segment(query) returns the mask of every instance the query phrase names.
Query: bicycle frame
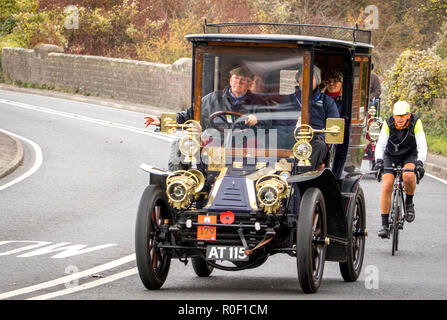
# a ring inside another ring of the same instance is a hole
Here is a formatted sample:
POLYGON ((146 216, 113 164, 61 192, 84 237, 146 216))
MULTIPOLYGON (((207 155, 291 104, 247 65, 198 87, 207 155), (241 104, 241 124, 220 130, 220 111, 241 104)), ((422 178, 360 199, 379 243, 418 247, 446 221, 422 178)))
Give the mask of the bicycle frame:
POLYGON ((387 167, 383 169, 389 170, 393 170, 396 174, 393 185, 392 202, 391 213, 389 216, 389 220, 390 232, 393 236, 392 247, 392 253, 393 257, 398 248, 398 244, 399 230, 403 230, 403 226, 405 221, 406 215, 406 209, 404 203, 403 176, 403 172, 415 172, 415 169, 408 169, 399 166, 395 167, 387 167))
POLYGON ((396 170, 396 176, 394 180, 392 199, 392 211, 390 212, 394 213, 394 211, 397 207, 398 215, 398 219, 399 223, 402 223, 400 226, 403 226, 403 222, 404 218, 405 218, 406 214, 404 203, 403 181, 401 167, 399 166, 396 170), (398 209, 403 208, 403 215, 401 214, 401 210, 398 209))

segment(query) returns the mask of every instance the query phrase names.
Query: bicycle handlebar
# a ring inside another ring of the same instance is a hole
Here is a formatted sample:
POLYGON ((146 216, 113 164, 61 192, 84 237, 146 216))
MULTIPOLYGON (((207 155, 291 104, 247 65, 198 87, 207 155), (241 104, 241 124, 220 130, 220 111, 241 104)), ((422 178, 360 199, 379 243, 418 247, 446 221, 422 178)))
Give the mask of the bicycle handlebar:
POLYGON ((384 170, 388 170, 404 172, 416 172, 416 169, 411 169, 399 167, 384 167, 384 170))
MULTIPOLYGON (((417 168, 411 169, 399 167, 384 167, 384 170, 391 170, 397 172, 414 172, 416 175, 416 182, 418 185, 421 179, 419 173, 416 169, 417 168)), ((381 176, 383 173, 384 172, 379 172, 379 170, 374 171, 378 173, 377 178, 378 182, 381 182, 381 176)))

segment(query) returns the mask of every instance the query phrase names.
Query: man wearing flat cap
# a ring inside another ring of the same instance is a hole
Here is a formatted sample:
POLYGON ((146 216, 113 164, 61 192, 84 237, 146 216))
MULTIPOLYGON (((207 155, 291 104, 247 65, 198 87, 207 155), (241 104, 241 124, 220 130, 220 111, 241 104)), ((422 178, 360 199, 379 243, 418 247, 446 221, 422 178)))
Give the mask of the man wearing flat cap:
MULTIPOLYGON (((280 149, 291 149, 296 141, 293 134, 297 123, 299 114, 302 108, 301 95, 301 90, 303 82, 302 66, 300 64, 295 76, 296 81, 299 85, 295 87, 295 93, 289 95, 281 102, 280 107, 285 111, 294 111, 296 114, 296 118, 274 124, 278 130, 280 145, 280 149)), ((325 94, 320 92, 319 87, 321 83, 321 70, 316 66, 314 66, 313 73, 313 91, 310 100, 310 108, 309 112, 311 117, 311 127, 315 129, 324 129, 326 125, 326 118, 339 118, 339 112, 333 99, 325 94)), ((322 163, 327 153, 327 148, 324 139, 324 134, 320 133, 315 133, 311 142, 312 150, 312 154, 310 158, 311 166, 312 170, 322 168, 322 163)))
MULTIPOLYGON (((248 115, 244 123, 249 127, 260 126, 266 128, 270 125, 269 121, 260 121, 256 115, 262 109, 258 106, 265 105, 265 101, 259 96, 253 93, 249 90, 254 76, 249 69, 241 65, 237 65, 230 70, 230 74, 229 85, 222 90, 212 92, 202 98, 201 114, 201 124, 204 129, 209 128, 210 124, 207 118, 216 111, 237 111, 248 115)), ((177 113, 177 122, 182 123, 193 118, 193 106, 184 111, 177 113)), ((160 125, 160 118, 156 116, 145 116, 145 126, 151 125, 160 125)), ((234 122, 237 120, 231 118, 237 116, 228 115, 227 120, 234 122)), ((217 121, 221 120, 216 118, 217 121)))

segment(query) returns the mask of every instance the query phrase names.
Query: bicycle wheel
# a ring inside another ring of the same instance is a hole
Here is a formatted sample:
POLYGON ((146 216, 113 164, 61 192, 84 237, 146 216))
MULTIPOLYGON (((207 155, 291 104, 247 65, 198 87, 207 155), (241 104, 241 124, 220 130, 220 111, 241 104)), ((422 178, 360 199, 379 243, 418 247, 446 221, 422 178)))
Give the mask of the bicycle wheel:
POLYGON ((395 255, 395 251, 398 251, 399 231, 399 223, 400 213, 402 209, 399 199, 400 197, 399 190, 394 193, 393 199, 392 222, 391 226, 392 238, 392 253, 393 257, 395 255))

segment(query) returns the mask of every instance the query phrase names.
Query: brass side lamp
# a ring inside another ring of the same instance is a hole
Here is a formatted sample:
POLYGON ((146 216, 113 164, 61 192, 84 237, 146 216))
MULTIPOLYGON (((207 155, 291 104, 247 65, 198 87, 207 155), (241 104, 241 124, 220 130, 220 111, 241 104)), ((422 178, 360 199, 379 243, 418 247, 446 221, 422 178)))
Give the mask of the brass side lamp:
POLYGON ((297 141, 293 147, 292 151, 294 155, 299 161, 297 166, 311 166, 309 159, 312 153, 312 146, 309 144, 313 137, 313 128, 306 124, 302 124, 301 126, 295 128, 294 133, 295 140, 297 141), (297 132, 298 129, 298 134, 297 132))
POLYGON ((294 155, 299 161, 297 166, 311 166, 309 159, 312 153, 312 148, 309 142, 312 140, 314 133, 325 133, 325 144, 342 144, 344 139, 345 119, 341 118, 328 118, 326 121, 326 129, 314 129, 310 126, 306 124, 302 124, 301 126, 297 126, 294 131, 294 136, 297 142, 292 149, 294 155))

